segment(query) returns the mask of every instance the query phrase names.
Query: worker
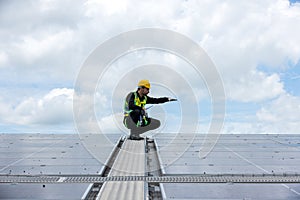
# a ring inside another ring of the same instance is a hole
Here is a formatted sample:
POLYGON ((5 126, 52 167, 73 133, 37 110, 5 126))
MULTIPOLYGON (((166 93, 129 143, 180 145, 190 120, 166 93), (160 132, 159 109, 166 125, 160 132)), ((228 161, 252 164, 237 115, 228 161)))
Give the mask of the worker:
POLYGON ((157 129, 160 125, 160 121, 156 119, 148 117, 145 106, 147 104, 158 104, 167 102, 172 101, 176 101, 176 99, 169 98, 167 97, 155 98, 148 96, 150 88, 150 84, 149 80, 140 80, 138 84, 137 90, 128 94, 125 101, 124 110, 124 117, 123 122, 126 127, 130 130, 130 134, 129 139, 134 140, 141 140, 145 139, 139 135, 147 131, 157 129))

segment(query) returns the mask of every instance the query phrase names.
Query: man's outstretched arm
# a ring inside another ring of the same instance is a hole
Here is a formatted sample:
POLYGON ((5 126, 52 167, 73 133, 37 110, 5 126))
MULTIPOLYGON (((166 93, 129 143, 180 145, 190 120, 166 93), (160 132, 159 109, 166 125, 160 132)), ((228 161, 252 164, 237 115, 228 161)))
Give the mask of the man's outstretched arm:
POLYGON ((173 99, 168 97, 155 98, 147 96, 147 104, 158 104, 167 102, 172 101, 177 101, 177 99, 173 99))

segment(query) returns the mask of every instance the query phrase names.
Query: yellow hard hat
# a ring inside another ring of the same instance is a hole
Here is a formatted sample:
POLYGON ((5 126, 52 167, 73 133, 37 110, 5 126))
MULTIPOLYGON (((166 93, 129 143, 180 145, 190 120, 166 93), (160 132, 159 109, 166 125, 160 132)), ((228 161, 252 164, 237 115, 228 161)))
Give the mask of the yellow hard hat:
POLYGON ((138 84, 138 87, 145 87, 149 89, 150 89, 150 84, 149 80, 140 80, 138 84))

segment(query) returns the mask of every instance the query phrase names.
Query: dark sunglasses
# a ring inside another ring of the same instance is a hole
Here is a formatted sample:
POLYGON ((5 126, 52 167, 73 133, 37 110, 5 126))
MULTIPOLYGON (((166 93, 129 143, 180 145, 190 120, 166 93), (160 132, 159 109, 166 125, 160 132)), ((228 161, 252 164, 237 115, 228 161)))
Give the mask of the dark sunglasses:
POLYGON ((143 86, 141 87, 144 89, 145 89, 149 90, 150 89, 143 86))

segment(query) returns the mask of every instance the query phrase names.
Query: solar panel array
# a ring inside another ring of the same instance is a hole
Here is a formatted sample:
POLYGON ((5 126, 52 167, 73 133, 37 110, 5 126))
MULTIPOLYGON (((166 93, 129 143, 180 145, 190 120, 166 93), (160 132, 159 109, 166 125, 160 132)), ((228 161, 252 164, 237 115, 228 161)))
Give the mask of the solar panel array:
MULTIPOLYGON (((241 134, 221 135, 212 152, 204 159, 199 157, 199 152, 206 135, 197 134, 192 141, 187 133, 177 136, 173 134, 157 134, 155 136, 158 146, 161 163, 165 175, 183 175, 190 174, 194 175, 215 174, 300 174, 300 135, 265 135, 261 134, 245 135, 241 134), (185 149, 179 153, 178 149, 185 149)), ((94 158, 84 147, 77 135, 67 134, 0 134, 0 174, 26 175, 45 174, 84 174, 99 174, 103 164, 94 158)), ((300 199, 300 184, 275 184, 269 183, 265 184, 213 183, 162 183, 166 198, 171 199, 300 199)), ((0 199, 80 199, 89 184, 84 183, 54 184, 10 184, 0 184, 0 199)), ((117 142, 121 134, 108 135, 113 144, 117 142)), ((101 150, 109 155, 113 148, 101 146, 101 150)))

